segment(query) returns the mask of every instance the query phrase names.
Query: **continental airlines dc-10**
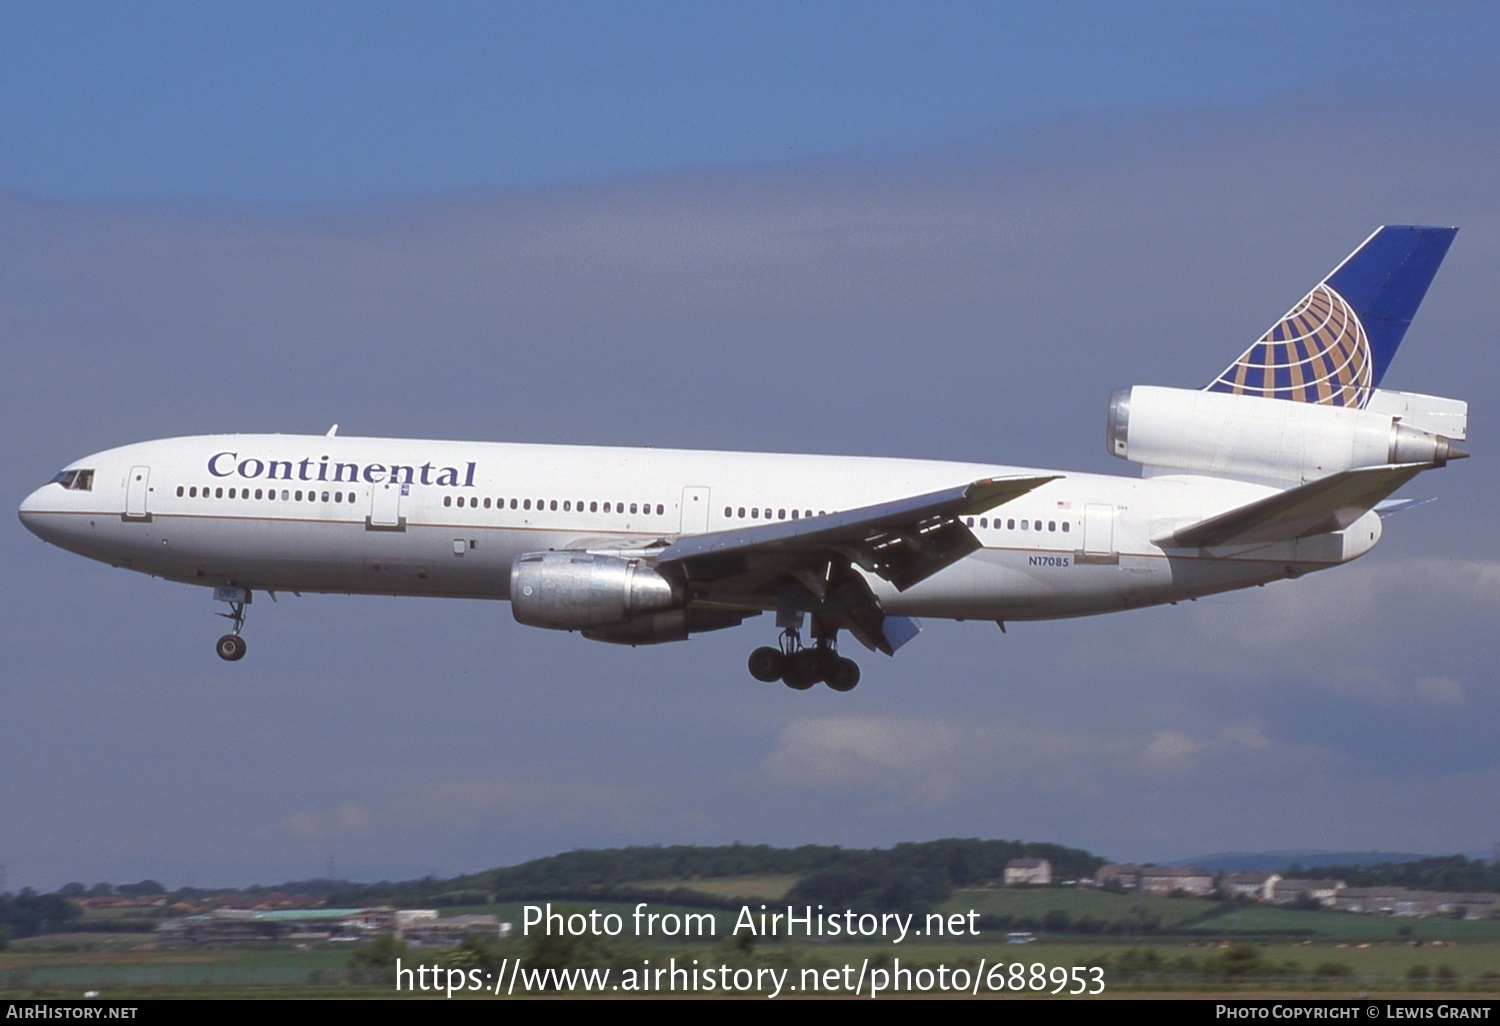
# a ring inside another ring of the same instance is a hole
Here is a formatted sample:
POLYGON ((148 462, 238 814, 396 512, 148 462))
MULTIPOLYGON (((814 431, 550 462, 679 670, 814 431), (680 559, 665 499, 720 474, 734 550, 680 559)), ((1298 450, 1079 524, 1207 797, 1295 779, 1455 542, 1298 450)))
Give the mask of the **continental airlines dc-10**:
POLYGON ((1381 537, 1381 516, 1404 503, 1389 496, 1419 473, 1465 456, 1467 403, 1378 387, 1457 230, 1450 227, 1385 226, 1375 233, 1203 390, 1137 386, 1114 391, 1106 413, 1109 452, 1145 468, 1138 478, 976 464, 880 458, 362 438, 327 435, 210 435, 138 443, 84 457, 25 499, 19 514, 26 527, 49 543, 115 566, 212 589, 234 627, 216 642, 221 659, 243 658, 245 612, 255 592, 318 592, 507 599, 518 622, 630 646, 675 641, 773 612, 780 640, 750 654, 750 674, 803 691, 821 681, 841 692, 858 684, 860 668, 838 650, 840 633, 889 656, 918 634, 917 616, 1005 622, 1082 616, 1195 598, 1334 567, 1367 553, 1381 537))

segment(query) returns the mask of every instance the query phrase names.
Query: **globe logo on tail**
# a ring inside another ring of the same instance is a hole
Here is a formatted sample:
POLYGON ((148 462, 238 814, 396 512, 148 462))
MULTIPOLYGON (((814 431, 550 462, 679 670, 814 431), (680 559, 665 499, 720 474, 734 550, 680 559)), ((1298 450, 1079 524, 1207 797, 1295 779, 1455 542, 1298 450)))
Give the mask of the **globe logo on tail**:
POLYGON ((1207 390, 1317 404, 1361 408, 1368 402, 1373 385, 1373 360, 1368 336, 1356 313, 1340 294, 1326 284, 1318 285, 1210 385, 1207 390))

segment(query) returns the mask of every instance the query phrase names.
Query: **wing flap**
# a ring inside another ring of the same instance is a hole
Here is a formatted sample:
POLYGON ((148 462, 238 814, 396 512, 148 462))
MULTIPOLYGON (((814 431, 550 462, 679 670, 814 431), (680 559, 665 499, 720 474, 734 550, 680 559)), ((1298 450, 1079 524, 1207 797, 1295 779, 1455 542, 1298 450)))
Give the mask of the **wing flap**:
POLYGON ((983 479, 944 490, 846 511, 678 538, 656 554, 653 565, 666 571, 675 568, 704 599, 731 595, 739 604, 773 600, 779 610, 810 612, 824 622, 842 627, 867 648, 891 655, 920 631, 918 621, 886 613, 868 581, 851 567, 857 565, 892 582, 900 590, 907 589, 979 548, 981 544, 960 518, 989 510, 1062 476, 1046 475, 983 479))
POLYGON ((1153 539, 1154 544, 1187 547, 1213 547, 1231 544, 1271 543, 1342 530, 1434 463, 1385 465, 1344 471, 1264 498, 1153 539))

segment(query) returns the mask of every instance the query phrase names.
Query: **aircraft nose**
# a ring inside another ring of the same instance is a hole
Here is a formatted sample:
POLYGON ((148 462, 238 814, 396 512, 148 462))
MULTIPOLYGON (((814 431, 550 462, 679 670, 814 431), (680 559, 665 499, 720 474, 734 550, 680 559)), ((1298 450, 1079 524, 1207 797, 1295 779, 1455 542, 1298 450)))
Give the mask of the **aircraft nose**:
POLYGON ((43 489, 38 489, 29 495, 21 504, 18 511, 19 518, 25 527, 40 538, 46 539, 42 501, 43 489))

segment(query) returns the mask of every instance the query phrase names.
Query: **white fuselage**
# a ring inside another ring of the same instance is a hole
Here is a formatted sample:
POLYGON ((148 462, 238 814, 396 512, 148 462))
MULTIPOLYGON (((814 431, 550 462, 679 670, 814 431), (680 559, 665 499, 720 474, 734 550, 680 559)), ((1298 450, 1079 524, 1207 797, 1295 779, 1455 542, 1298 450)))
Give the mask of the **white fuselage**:
MULTIPOLYGON (((145 442, 101 452, 69 465, 94 472, 88 490, 50 484, 29 495, 19 512, 27 527, 51 543, 100 561, 177 581, 256 590, 418 595, 507 599, 513 562, 523 553, 570 548, 623 549, 695 534, 862 507, 989 478, 1031 473, 1023 468, 907 459, 284 435, 222 435, 145 442)), ((1122 477, 1071 473, 967 522, 982 548, 902 593, 877 576, 865 575, 886 612, 899 615, 1006 621, 1085 615, 1190 598, 1293 576, 1345 562, 1369 550, 1380 537, 1379 517, 1369 512, 1343 531, 1293 541, 1213 550, 1162 547, 1152 538, 1276 492, 1271 486, 1200 476, 1122 477)))

